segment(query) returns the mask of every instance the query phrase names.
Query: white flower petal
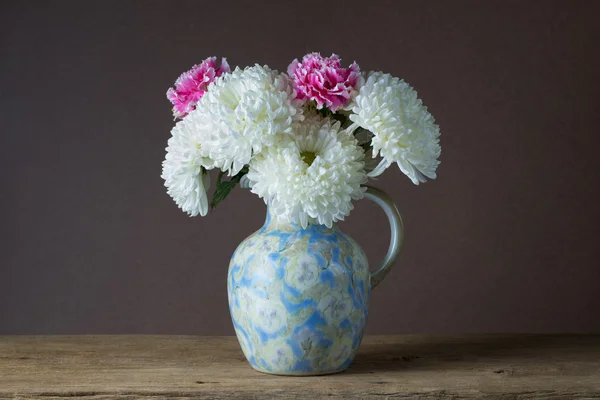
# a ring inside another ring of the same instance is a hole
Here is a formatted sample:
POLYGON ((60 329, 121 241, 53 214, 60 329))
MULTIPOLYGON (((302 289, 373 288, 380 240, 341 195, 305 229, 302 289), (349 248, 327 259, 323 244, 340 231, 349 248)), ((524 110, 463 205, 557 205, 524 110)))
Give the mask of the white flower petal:
POLYGON ((329 227, 336 221, 343 220, 353 208, 351 201, 362 198, 364 190, 361 186, 367 180, 364 168, 364 151, 358 146, 355 138, 347 130, 340 130, 340 124, 318 118, 312 118, 293 125, 294 135, 280 136, 277 146, 270 147, 251 161, 248 176, 252 192, 263 198, 270 208, 270 212, 286 220, 299 224, 305 228, 311 223, 323 224, 329 227), (309 152, 314 154, 314 160, 304 161, 302 153, 309 152))
POLYGON ((188 116, 202 132, 203 146, 216 166, 232 175, 237 174, 250 160, 252 156, 273 145, 278 134, 291 134, 292 122, 303 119, 301 104, 295 97, 295 92, 287 75, 256 65, 242 70, 238 68, 231 73, 223 75, 210 85, 206 93, 200 100, 196 109, 188 116))
POLYGON ((163 167, 161 176, 165 181, 168 194, 172 196, 178 206, 191 216, 206 215, 208 211, 208 203, 206 191, 210 185, 210 181, 207 169, 212 168, 214 164, 210 158, 206 157, 206 153, 200 144, 202 139, 189 116, 179 121, 172 130, 172 136, 168 142, 167 153, 162 165, 163 167))
POLYGON ((395 161, 402 172, 408 176, 415 185, 426 181, 425 177, 435 180, 438 160, 441 150, 439 143, 440 131, 432 116, 422 104, 413 88, 402 80, 380 72, 370 73, 366 82, 361 88, 358 95, 354 101, 350 118, 353 122, 374 134, 372 141, 374 156, 380 155, 384 159, 374 170, 369 173, 371 177, 379 175, 395 161))

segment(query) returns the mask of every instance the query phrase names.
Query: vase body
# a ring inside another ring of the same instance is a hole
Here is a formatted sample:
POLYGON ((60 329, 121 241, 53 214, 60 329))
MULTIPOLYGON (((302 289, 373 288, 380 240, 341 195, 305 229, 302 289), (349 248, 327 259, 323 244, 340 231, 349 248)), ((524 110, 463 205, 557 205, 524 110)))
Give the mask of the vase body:
POLYGON ((252 367, 262 372, 284 375, 320 375, 342 371, 350 365, 361 342, 367 317, 370 291, 370 274, 367 259, 363 251, 354 240, 341 232, 335 225, 331 229, 321 225, 310 225, 305 229, 276 218, 267 212, 267 218, 263 227, 243 241, 235 251, 230 263, 228 278, 228 293, 231 318, 242 349, 252 367))

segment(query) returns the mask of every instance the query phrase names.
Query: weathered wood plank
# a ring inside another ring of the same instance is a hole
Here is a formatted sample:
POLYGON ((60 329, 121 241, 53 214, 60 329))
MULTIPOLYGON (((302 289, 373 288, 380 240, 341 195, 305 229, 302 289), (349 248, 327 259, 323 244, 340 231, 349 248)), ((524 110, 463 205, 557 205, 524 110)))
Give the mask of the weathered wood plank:
POLYGON ((366 337, 353 365, 344 373, 329 376, 292 378, 266 375, 254 371, 245 360, 234 337, 159 336, 126 335, 122 336, 24 336, 0 337, 0 398, 56 399, 60 398, 113 399, 151 398, 156 399, 210 398, 215 399, 296 399, 319 398, 362 399, 403 398, 437 399, 441 398, 526 399, 600 399, 600 335, 544 335, 378 336, 366 337))

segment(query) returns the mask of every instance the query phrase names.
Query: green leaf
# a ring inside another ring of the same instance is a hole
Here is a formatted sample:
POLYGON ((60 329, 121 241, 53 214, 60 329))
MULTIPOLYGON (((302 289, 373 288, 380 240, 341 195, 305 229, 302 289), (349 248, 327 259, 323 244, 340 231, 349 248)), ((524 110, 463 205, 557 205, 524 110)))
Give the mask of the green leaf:
POLYGON ((341 129, 345 129, 354 123, 350 120, 350 118, 351 112, 346 110, 339 110, 332 114, 332 118, 337 121, 341 122, 341 129))
POLYGON ((234 176, 228 181, 223 181, 222 179, 225 174, 222 170, 219 174, 217 181, 216 188, 211 201, 210 207, 214 208, 223 200, 229 195, 231 191, 240 181, 243 176, 248 172, 248 168, 244 167, 239 173, 234 176))
POLYGON ((366 153, 370 150, 372 149, 371 144, 370 142, 366 142, 358 145, 364 150, 365 154, 366 153))
POLYGON ((373 134, 369 131, 361 127, 359 127, 354 131, 354 135, 358 141, 358 145, 363 148, 365 152, 369 151, 372 147, 372 140, 373 134))
POLYGON ((333 114, 333 112, 326 106, 324 104, 320 110, 317 110, 318 112, 323 118, 327 118, 332 116, 333 114))
POLYGON ((217 186, 219 186, 221 184, 222 180, 222 178, 225 174, 225 172, 221 171, 219 171, 219 174, 217 180, 217 186))

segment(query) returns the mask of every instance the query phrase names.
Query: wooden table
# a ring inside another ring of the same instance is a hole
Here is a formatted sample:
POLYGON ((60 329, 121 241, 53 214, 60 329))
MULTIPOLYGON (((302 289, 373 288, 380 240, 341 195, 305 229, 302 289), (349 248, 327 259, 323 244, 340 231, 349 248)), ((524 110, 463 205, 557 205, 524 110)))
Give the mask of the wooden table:
POLYGON ((0 399, 30 399, 83 398, 90 400, 124 398, 180 399, 185 398, 232 399, 299 399, 310 400, 318 398, 363 399, 406 398, 433 399, 444 398, 463 399, 474 398, 497 399, 600 399, 600 335, 546 335, 376 336, 366 337, 352 366, 344 373, 329 376, 292 378, 267 375, 254 371, 245 360, 235 337, 163 336, 126 335, 116 336, 0 336, 0 399))

